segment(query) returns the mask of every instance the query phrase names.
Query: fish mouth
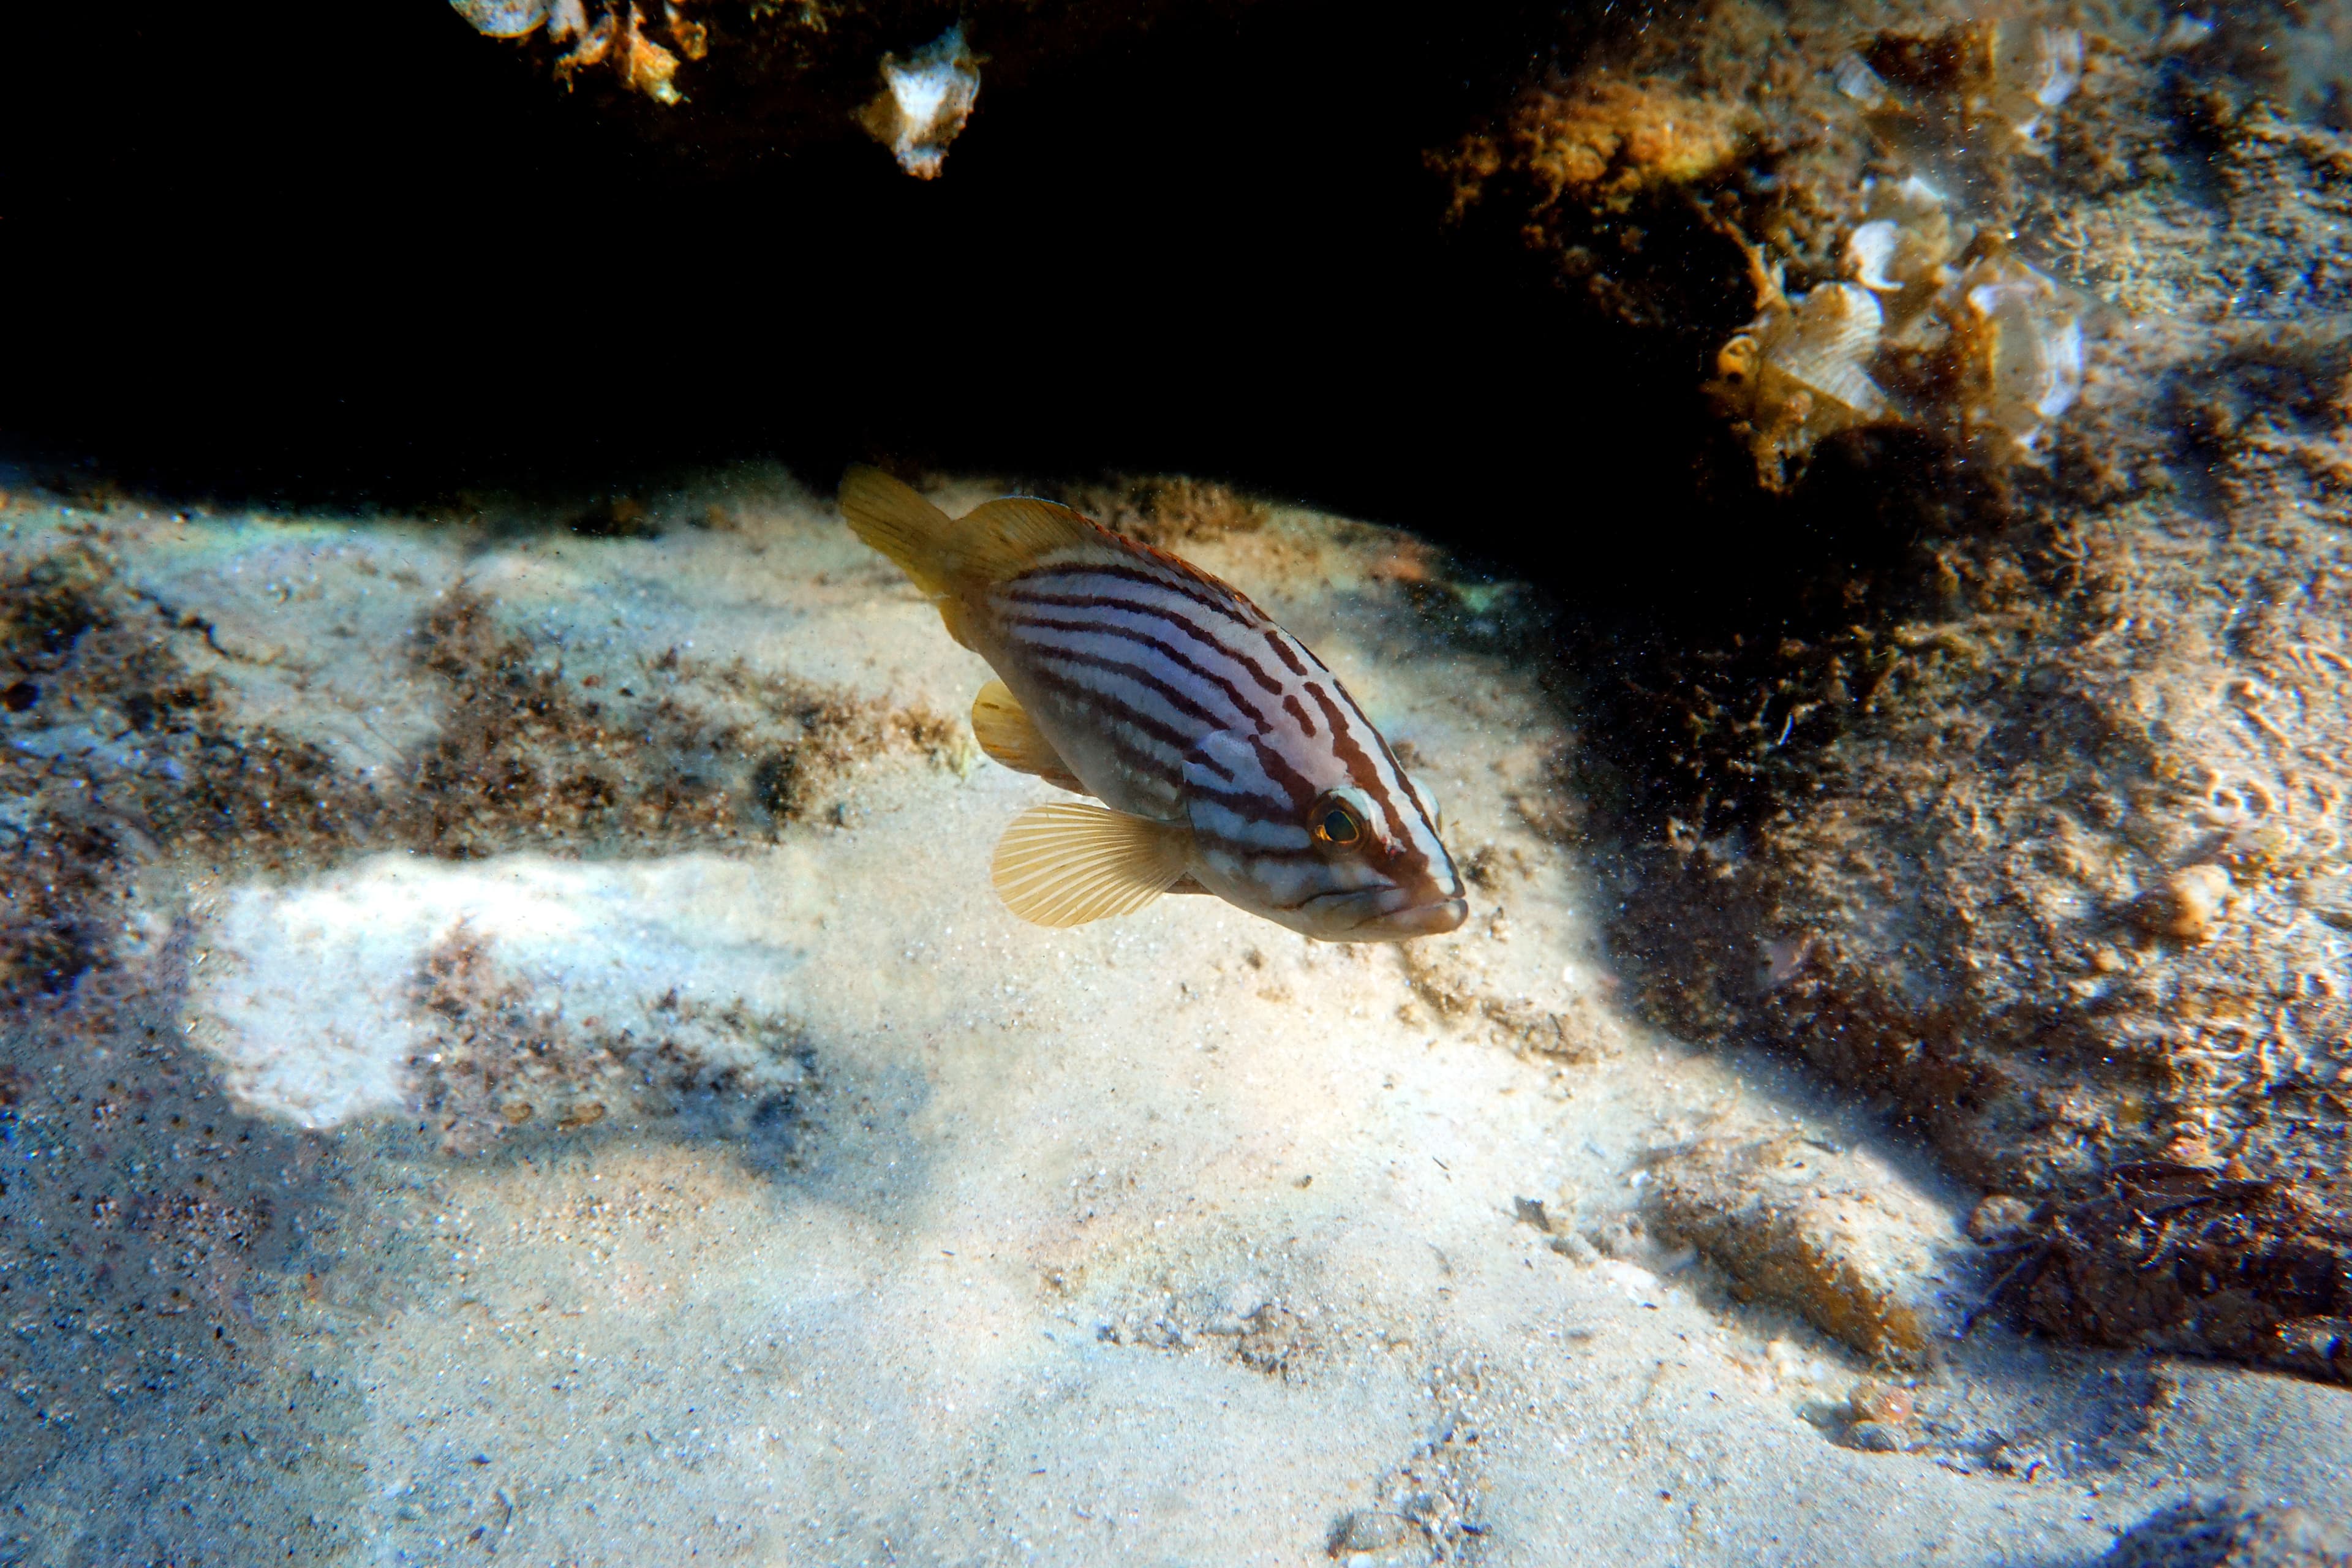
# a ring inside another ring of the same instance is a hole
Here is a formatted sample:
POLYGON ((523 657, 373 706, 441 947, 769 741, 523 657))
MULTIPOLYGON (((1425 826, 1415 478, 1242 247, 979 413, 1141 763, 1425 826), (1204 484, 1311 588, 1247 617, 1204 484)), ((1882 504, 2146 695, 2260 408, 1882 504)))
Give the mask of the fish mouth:
POLYGON ((1397 940, 1449 932, 1463 925, 1467 914, 1467 901, 1456 896, 1378 915, 1362 922, 1349 934, 1355 939, 1370 941, 1397 940))
POLYGON ((1316 934, 1331 941, 1394 941, 1453 931, 1467 918, 1467 900, 1455 896, 1402 908, 1391 907, 1402 890, 1391 887, 1329 893, 1310 900, 1304 908, 1311 913, 1316 934), (1356 910, 1362 911, 1352 920, 1348 917, 1356 910))

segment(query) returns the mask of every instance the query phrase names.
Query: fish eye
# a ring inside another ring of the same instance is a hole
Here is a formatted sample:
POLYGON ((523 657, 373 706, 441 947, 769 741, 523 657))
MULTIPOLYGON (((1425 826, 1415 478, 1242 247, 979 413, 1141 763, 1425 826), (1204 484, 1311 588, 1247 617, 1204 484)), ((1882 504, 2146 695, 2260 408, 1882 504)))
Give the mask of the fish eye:
POLYGON ((1339 848, 1354 847, 1364 838, 1363 827, 1356 814, 1343 802, 1327 797, 1317 805, 1312 814, 1312 833, 1319 842, 1339 848))

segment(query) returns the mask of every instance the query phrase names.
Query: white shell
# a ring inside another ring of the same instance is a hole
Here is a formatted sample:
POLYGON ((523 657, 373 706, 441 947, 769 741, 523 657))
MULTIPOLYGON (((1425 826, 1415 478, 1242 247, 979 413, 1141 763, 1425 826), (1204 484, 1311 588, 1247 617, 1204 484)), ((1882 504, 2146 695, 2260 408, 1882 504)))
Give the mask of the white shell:
POLYGON ((1984 416, 2028 442, 2074 404, 2084 385, 2085 354, 2079 310, 2051 279, 2022 261, 2008 258, 1979 262, 1963 280, 1967 305, 1979 320, 1987 344, 1990 397, 1984 416))
POLYGON ((1845 252, 1846 270, 1864 287, 1887 296, 1885 331, 1895 337, 1930 304, 1929 292, 1949 280, 1948 263, 1958 240, 1942 193, 1915 174, 1898 183, 1873 182, 1865 184, 1865 220, 1849 237, 1845 252))
POLYGON ((919 178, 934 178, 942 171, 947 146, 961 132, 975 104, 980 85, 978 69, 960 24, 950 28, 903 62, 886 56, 881 69, 886 89, 860 116, 869 131, 889 147, 903 169, 919 178))
POLYGON ((2033 406, 2047 420, 2055 420, 2070 407, 2080 395, 2084 378, 2084 339, 2078 320, 2069 319, 2041 341, 2044 389, 2033 406))
POLYGON ((2070 98, 2081 81, 2084 55, 2084 40, 2081 30, 2073 28, 2045 28, 2039 32, 2040 79, 2033 97, 2046 110, 2057 108, 2070 98))
POLYGON ((2175 18, 2158 41, 2159 50, 2168 53, 2183 51, 2197 47, 2211 37, 2216 29, 2211 22, 2200 17, 2184 14, 2175 18))
POLYGON ((1795 302, 1795 316, 1762 347, 1765 362, 1781 374, 1867 418, 1877 418, 1892 411, 1889 400, 1862 366, 1878 350, 1883 317, 1876 299, 1864 289, 1850 284, 1833 283, 1820 287, 1795 302))
POLYGON ((2029 149, 2039 152, 2049 127, 2051 113, 2072 96, 2082 80, 2085 44, 2081 30, 2068 27, 2026 27, 2011 21, 2000 24, 1994 65, 1996 112, 2009 121, 2011 130, 2029 149))
POLYGON ((523 37, 540 26, 549 15, 550 0, 450 0, 454 9, 479 32, 490 37, 523 37))
POLYGON ((1848 239, 1846 257, 1855 278, 1864 288, 1878 291, 1895 292, 1904 286, 1902 281, 1888 273, 1901 239, 1901 226, 1890 219, 1878 219, 1860 226, 1848 239))
POLYGON ((1911 205, 1923 208, 1941 208, 1948 200, 1943 193, 1919 175, 1914 174, 1906 178, 1896 189, 1896 194, 1911 205))
POLYGON ((1890 92, 1885 80, 1858 57, 1849 54, 1840 58, 1834 68, 1834 81, 1843 94, 1867 108, 1874 108, 1889 100, 1890 92))

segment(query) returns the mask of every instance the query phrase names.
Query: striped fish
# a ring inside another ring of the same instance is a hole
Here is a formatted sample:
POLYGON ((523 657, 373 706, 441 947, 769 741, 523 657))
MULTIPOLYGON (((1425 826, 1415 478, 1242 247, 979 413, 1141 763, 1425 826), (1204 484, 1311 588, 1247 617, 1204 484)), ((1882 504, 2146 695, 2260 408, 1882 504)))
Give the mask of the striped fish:
POLYGON ((950 634, 997 672, 975 700, 971 719, 980 745, 994 761, 1094 800, 1041 804, 1014 819, 997 848, 991 869, 995 887, 1016 916, 1045 926, 1068 926, 1132 911, 1169 891, 1205 892, 1312 937, 1338 941, 1395 940, 1454 931, 1467 913, 1461 881, 1438 834, 1438 812, 1328 668, 1236 590, 1174 556, 1113 534, 1073 510, 1031 498, 999 499, 953 521, 912 489, 862 467, 844 478, 839 504, 858 537, 896 562, 939 609, 950 634))

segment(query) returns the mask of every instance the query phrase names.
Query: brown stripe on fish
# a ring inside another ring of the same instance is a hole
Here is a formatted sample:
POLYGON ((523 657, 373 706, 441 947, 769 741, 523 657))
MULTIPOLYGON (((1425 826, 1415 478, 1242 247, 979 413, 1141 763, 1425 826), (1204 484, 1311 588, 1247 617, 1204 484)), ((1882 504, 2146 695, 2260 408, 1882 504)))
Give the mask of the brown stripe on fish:
POLYGON ((1310 848, 1275 847, 1214 834, 1203 834, 1196 823, 1192 826, 1197 855, 1231 869, 1255 867, 1261 875, 1278 866, 1288 867, 1305 863, 1319 863, 1319 857, 1310 848))
MULTIPOLYGON (((1390 781, 1381 777, 1379 766, 1355 738, 1340 708, 1319 683, 1309 682, 1306 689, 1323 711, 1333 731, 1332 743, 1336 755, 1347 766, 1352 782, 1381 806, 1389 826, 1388 840, 1392 845, 1410 843, 1410 832, 1394 799, 1390 781)), ((1365 721, 1364 730, 1374 734, 1378 745, 1377 732, 1365 721)))
POLYGON ((1380 729, 1372 723, 1350 693, 1335 680, 1332 684, 1332 690, 1346 710, 1370 737, 1381 761, 1385 764, 1390 777, 1416 806, 1425 814, 1426 806, 1411 775, 1398 760, 1380 729))
POLYGON ((1247 738, 1266 779, 1286 792, 1294 809, 1303 812, 1318 793, 1314 784, 1263 737, 1252 736, 1247 738))
MULTIPOLYGON (((1140 626, 1113 620, 1080 621, 1028 614, 1009 614, 1003 622, 1021 641, 1043 648, 1060 647, 1061 644, 1044 640, 1034 634, 1045 632, 1114 638, 1140 647, 1216 689, 1225 698, 1236 715, 1265 730, 1270 722, 1234 681, 1140 626)), ((1160 613, 1125 605, 1111 606, 1120 613, 1150 617, 1155 624, 1181 627, 1182 623, 1163 617, 1160 613)))
POLYGON ((1228 660, 1237 663, 1268 695, 1279 695, 1286 688, 1251 656, 1226 644, 1174 606, 1138 598, 1130 594, 1045 594, 1017 587, 1001 595, 1008 602, 1024 607, 1125 613, 1151 616, 1171 628, 1228 660))
POLYGON ((1301 663, 1297 656, 1292 650, 1292 640, 1278 628, 1268 626, 1265 632, 1266 639, 1281 661, 1297 677, 1306 678, 1311 672, 1307 665, 1301 663))
POLYGON ((1050 584, 1077 592, 1100 592, 1087 585, 1087 578, 1106 578, 1131 585, 1157 588, 1192 603, 1242 626, 1253 629, 1269 624, 1255 607, 1231 589, 1200 577, 1137 566, 1076 563, 1039 566, 1011 580, 1006 589, 1015 591, 1050 584))
POLYGON ((1149 715, 1136 713, 1127 705, 1106 700, 1102 693, 1085 683, 1049 668, 1033 668, 1024 672, 1028 678, 1089 714, 1125 760, 1139 772, 1154 776, 1171 775, 1181 769, 1192 741, 1182 731, 1149 715), (1121 728, 1160 743, 1165 752, 1145 752, 1128 742, 1121 728))
MULTIPOLYGON (((1287 797, 1276 801, 1261 790, 1251 789, 1245 784, 1234 784, 1230 788, 1203 784, 1194 784, 1188 786, 1188 795, 1214 803, 1240 816, 1262 822, 1286 822, 1291 819, 1287 797)), ((1215 766, 1212 759, 1207 765, 1215 766)))
POLYGON ((1088 609, 1151 616, 1240 667, 1271 697, 1282 694, 1282 683, 1265 671, 1265 666, 1190 618, 1190 610, 1126 593, 1032 593, 1026 588, 1016 588, 1003 596, 1013 605, 1051 609, 1088 609))
MULTIPOLYGON (((1031 644, 1034 660, 1045 668, 1064 669, 1090 669, 1122 679, 1156 696, 1171 710, 1205 726, 1222 725, 1222 718, 1187 692, 1142 664, 1060 645, 1031 644)), ((1118 693, 1105 691, 1102 695, 1116 700, 1118 693)))

